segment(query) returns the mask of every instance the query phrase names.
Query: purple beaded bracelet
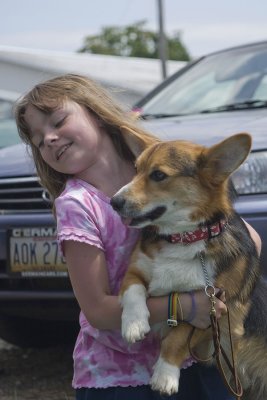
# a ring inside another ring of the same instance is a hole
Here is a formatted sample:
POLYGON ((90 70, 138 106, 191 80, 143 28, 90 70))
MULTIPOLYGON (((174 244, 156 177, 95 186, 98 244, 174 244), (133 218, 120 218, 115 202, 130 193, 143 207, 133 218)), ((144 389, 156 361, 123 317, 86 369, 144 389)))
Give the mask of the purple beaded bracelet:
POLYGON ((191 308, 190 312, 188 316, 184 321, 189 322, 187 323, 193 322, 191 321, 195 318, 196 314, 196 304, 194 292, 188 292, 189 296, 190 294, 191 300, 191 308))

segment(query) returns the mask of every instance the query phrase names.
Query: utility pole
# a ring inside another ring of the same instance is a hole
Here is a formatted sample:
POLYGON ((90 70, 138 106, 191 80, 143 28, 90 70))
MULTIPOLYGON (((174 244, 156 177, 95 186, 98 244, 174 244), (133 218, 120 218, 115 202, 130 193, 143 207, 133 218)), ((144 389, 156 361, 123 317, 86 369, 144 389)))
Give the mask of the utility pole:
POLYGON ((164 31, 164 25, 163 4, 163 0, 157 0, 158 4, 158 8, 159 26, 159 43, 158 48, 159 54, 159 58, 161 61, 162 77, 164 80, 167 76, 167 69, 166 65, 167 57, 167 52, 166 39, 164 31))

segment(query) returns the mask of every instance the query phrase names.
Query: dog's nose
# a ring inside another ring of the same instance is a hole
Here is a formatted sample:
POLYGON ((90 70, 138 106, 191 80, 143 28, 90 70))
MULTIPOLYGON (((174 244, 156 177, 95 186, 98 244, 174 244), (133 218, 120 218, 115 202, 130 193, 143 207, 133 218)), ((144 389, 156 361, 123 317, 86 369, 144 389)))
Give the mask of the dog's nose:
POLYGON ((124 205, 126 201, 125 200, 122 196, 114 196, 113 198, 112 196, 110 203, 114 210, 118 212, 122 210, 124 205))

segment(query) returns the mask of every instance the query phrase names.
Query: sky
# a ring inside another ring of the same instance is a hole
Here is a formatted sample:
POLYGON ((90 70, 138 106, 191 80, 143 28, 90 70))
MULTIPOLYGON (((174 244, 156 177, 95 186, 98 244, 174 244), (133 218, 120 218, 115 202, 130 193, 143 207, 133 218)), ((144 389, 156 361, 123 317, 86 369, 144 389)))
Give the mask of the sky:
MULTIPOLYGON (((10 46, 57 51, 77 51, 83 44, 84 38, 88 35, 100 34, 102 28, 108 26, 125 26, 143 20, 147 20, 147 28, 157 30, 159 25, 158 8, 158 0, 1 0, 0 46, 10 46)), ((182 41, 192 58, 224 48, 256 41, 267 40, 267 0, 225 0, 221 1, 211 0, 187 0, 183 1, 175 0, 162 0, 165 32, 170 35, 180 31, 182 41)))

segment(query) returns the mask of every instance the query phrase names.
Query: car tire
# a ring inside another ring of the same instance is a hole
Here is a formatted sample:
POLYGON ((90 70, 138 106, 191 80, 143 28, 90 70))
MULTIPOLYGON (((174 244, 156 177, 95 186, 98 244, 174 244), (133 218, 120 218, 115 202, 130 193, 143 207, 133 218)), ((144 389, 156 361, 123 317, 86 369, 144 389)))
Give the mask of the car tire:
POLYGON ((14 345, 24 348, 44 348, 61 344, 74 344, 79 330, 78 324, 71 321, 53 321, 39 320, 14 316, 2 316, 0 318, 0 338, 14 345))

